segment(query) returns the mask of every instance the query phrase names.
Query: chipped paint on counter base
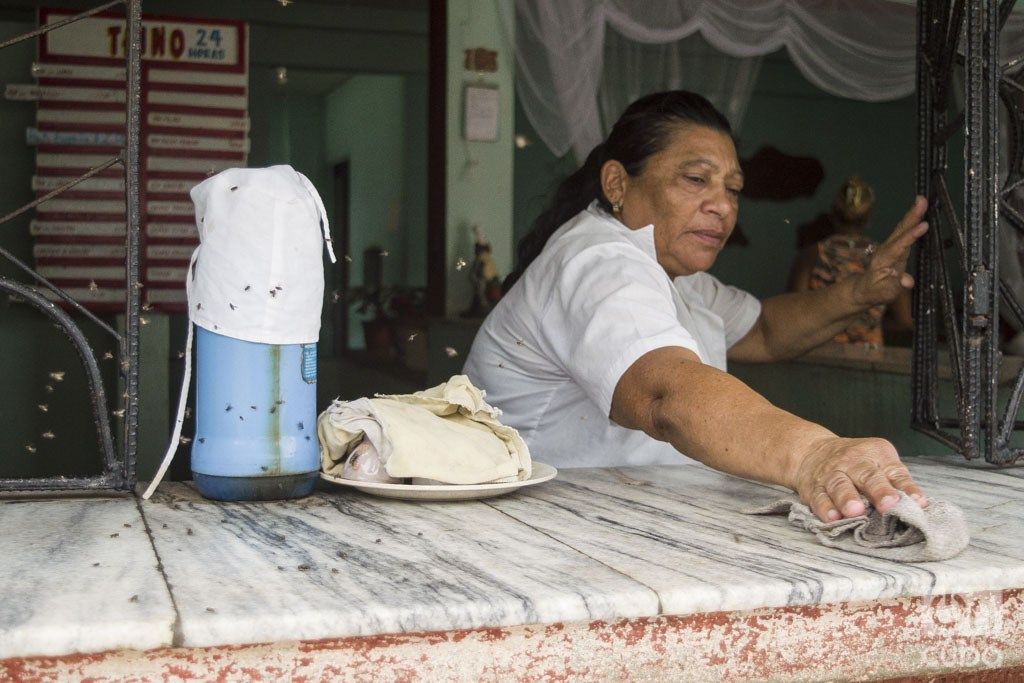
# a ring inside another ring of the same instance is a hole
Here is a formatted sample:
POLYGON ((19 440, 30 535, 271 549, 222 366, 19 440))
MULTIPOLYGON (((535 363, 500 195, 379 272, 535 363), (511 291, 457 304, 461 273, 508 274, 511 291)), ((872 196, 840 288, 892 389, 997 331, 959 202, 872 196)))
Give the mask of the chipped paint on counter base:
POLYGON ((986 670, 1024 666, 1024 589, 1008 591, 859 603, 761 609, 753 611, 469 630, 201 648, 170 648, 143 652, 125 651, 59 657, 0 660, 0 680, 51 681, 92 679, 149 681, 326 679, 340 681, 372 680, 382 675, 399 681, 544 679, 549 680, 781 680, 872 679, 971 670, 986 670))

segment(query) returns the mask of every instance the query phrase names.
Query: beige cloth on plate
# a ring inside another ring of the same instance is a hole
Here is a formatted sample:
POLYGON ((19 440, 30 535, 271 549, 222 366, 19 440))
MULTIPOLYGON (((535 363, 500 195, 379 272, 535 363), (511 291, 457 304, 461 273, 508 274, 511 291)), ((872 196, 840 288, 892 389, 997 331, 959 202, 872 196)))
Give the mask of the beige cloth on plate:
POLYGON ((905 493, 899 492, 900 499, 895 507, 885 514, 880 513, 865 500, 866 510, 864 515, 828 523, 822 521, 804 504, 792 498, 782 499, 763 507, 744 511, 744 514, 788 514, 788 520, 792 525, 811 531, 823 545, 865 555, 902 562, 940 561, 955 557, 969 545, 969 530, 962 510, 954 504, 932 499, 927 507, 922 508, 905 493))
POLYGON ((450 484, 472 484, 505 482, 530 479, 532 471, 528 447, 515 429, 499 422, 500 411, 486 403, 483 391, 475 387, 465 375, 456 375, 446 382, 430 389, 406 395, 381 395, 349 401, 335 400, 318 418, 317 427, 320 443, 322 471, 341 477, 344 462, 353 449, 365 438, 375 447, 389 476, 397 478, 427 478, 450 484))

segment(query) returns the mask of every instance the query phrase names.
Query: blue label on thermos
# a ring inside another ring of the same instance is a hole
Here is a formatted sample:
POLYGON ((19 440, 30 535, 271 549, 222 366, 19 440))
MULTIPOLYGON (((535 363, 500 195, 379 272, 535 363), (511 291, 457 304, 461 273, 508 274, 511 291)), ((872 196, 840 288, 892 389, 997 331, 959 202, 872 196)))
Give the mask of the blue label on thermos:
POLYGON ((311 384, 317 382, 317 355, 316 344, 310 344, 306 345, 302 345, 302 377, 305 382, 311 384))

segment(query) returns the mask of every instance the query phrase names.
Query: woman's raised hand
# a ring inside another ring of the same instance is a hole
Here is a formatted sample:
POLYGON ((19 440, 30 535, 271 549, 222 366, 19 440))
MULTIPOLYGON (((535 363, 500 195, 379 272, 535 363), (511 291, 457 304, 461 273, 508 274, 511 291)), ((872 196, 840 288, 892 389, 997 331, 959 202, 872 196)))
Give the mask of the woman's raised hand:
POLYGON ((909 253, 915 241, 927 232, 929 226, 923 219, 927 210, 928 202, 923 196, 917 196, 911 208, 900 221, 888 239, 876 249, 865 272, 857 276, 852 290, 855 303, 865 308, 892 302, 902 291, 913 287, 914 279, 906 270, 909 253))

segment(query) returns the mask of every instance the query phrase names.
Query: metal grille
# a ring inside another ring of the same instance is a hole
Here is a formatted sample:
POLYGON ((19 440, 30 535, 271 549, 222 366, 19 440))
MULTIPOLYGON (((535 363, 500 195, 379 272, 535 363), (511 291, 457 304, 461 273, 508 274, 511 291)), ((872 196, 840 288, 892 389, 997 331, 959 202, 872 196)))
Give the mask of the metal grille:
POLYGON ((138 421, 139 322, 140 300, 139 257, 139 152, 141 53, 141 0, 116 0, 3 42, 0 50, 93 15, 124 5, 127 25, 125 145, 119 154, 40 198, 0 218, 2 225, 108 168, 121 164, 125 178, 126 242, 126 323, 124 334, 120 334, 64 292, 6 250, 0 248, 0 256, 20 269, 35 282, 34 286, 0 277, 0 291, 15 295, 39 310, 60 328, 74 346, 86 370, 97 437, 102 456, 103 470, 99 476, 74 478, 46 477, 26 479, 0 479, 0 490, 130 489, 134 487, 138 421), (40 288, 48 289, 67 307, 81 314, 115 339, 118 345, 122 376, 126 390, 123 405, 123 452, 119 458, 115 453, 106 398, 95 353, 72 317, 42 294, 40 288))
POLYGON ((1024 232, 1024 214, 1010 205, 1011 194, 1024 183, 1024 122, 1020 94, 1024 92, 1024 68, 1021 56, 999 62, 999 37, 1016 0, 918 0, 918 96, 919 138, 918 193, 928 196, 930 230, 918 254, 913 375, 913 426, 958 451, 968 459, 982 458, 999 465, 1015 462, 1024 452, 1010 443, 1016 429, 1024 426, 1017 418, 1024 386, 1024 367, 1018 372, 1010 390, 1000 396, 999 379, 1003 359, 1000 350, 999 315, 1001 302, 1015 316, 1024 321, 1024 307, 1001 278, 998 270, 1000 215, 1005 214, 1003 229, 1024 232), (948 146, 959 130, 965 132, 963 208, 959 208, 950 190, 948 146), (939 355, 947 356, 953 388, 956 416, 943 416, 940 411, 939 355), (1009 149, 999 149, 999 100, 1009 109, 1009 149), (954 76, 962 66, 965 98, 963 110, 953 115, 954 76), (1007 180, 1000 182, 999 163, 1008 164, 1007 180))

